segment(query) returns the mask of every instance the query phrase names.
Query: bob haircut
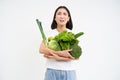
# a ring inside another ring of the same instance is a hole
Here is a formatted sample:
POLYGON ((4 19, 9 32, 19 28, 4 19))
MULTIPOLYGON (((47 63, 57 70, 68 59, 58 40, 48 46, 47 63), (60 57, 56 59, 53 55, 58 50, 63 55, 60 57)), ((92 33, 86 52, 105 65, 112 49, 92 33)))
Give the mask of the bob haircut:
POLYGON ((68 16, 71 18, 69 20, 66 24, 66 28, 70 29, 71 31, 73 27, 73 25, 71 17, 70 12, 67 7, 63 6, 59 6, 55 11, 52 23, 51 25, 51 29, 56 29, 57 28, 57 24, 55 20, 56 15, 57 11, 61 8, 63 8, 68 12, 68 16))

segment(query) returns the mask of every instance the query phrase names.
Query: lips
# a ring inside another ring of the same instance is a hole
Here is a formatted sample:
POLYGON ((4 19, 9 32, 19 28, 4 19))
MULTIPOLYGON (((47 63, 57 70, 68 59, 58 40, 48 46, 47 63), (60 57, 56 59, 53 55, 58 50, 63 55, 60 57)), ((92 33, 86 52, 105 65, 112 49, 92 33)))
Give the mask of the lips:
POLYGON ((60 22, 64 22, 64 20, 60 20, 60 22))

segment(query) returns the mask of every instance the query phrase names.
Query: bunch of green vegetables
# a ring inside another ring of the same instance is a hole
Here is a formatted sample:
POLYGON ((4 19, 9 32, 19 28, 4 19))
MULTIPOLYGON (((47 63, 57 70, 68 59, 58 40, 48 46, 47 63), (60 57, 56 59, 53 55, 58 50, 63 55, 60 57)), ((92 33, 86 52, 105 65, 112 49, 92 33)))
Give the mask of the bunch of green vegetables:
POLYGON ((43 30, 41 23, 37 18, 36 21, 39 27, 40 31, 41 32, 44 43, 47 47, 53 50, 58 51, 72 49, 70 52, 70 53, 73 57, 77 59, 78 58, 80 57, 82 53, 82 49, 81 48, 78 44, 79 42, 78 37, 79 37, 85 33, 81 32, 80 32, 76 34, 75 34, 71 32, 65 31, 61 32, 55 36, 53 38, 52 36, 48 37, 48 40, 46 37, 43 30))

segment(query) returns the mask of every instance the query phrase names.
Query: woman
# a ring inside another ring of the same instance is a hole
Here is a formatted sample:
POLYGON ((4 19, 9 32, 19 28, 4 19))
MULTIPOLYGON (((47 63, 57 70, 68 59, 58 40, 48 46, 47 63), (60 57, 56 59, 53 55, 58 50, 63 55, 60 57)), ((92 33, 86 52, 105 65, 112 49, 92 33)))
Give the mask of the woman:
MULTIPOLYGON (((45 46, 43 42, 42 42, 40 46, 39 52, 45 55, 43 56, 47 58, 47 68, 45 76, 45 80, 76 80, 75 65, 76 67, 76 60, 71 56, 69 52, 71 50, 56 51, 52 50, 45 46)), ((55 29, 58 33, 63 31, 66 30, 72 30, 73 26, 71 16, 69 11, 67 7, 63 6, 59 6, 55 11, 52 24, 51 25, 51 29, 55 29)))

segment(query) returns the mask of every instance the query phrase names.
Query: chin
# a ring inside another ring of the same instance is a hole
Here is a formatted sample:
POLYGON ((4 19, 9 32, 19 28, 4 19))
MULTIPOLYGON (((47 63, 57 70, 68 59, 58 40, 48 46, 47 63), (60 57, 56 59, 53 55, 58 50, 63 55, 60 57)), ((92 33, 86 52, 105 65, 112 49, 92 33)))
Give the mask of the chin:
POLYGON ((63 26, 67 24, 64 23, 60 23, 59 25, 63 26))

